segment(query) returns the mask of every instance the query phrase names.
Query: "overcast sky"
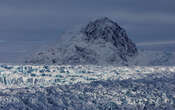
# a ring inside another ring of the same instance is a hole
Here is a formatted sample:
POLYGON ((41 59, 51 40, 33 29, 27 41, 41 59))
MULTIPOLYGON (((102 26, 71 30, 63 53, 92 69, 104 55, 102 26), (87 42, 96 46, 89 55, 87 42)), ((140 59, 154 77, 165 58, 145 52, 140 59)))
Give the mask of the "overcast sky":
POLYGON ((135 42, 143 45, 143 42, 151 42, 152 45, 155 42, 164 42, 175 41, 175 0, 0 0, 0 62, 13 61, 19 59, 27 53, 33 51, 38 47, 42 47, 43 45, 55 43, 55 42, 63 32, 77 25, 86 23, 90 20, 96 18, 105 16, 109 17, 114 20, 120 25, 125 28, 128 33, 129 37, 135 42))

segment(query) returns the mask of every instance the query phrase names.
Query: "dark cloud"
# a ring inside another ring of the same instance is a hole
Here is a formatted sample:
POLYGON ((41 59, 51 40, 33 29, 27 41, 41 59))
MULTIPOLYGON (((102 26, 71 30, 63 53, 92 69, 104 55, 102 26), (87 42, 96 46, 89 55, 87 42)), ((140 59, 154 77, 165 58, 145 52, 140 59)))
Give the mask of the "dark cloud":
MULTIPOLYGON (((5 50, 15 50, 24 53, 23 49, 26 48, 25 50, 31 50, 32 48, 36 48, 43 44, 34 42, 34 41, 41 42, 45 42, 45 44, 55 42, 63 32, 67 29, 69 29, 75 25, 87 23, 88 21, 97 17, 103 16, 107 16, 117 21, 120 25, 126 29, 130 37, 136 42, 144 42, 150 41, 152 42, 162 40, 175 40, 175 33, 173 29, 175 28, 175 1, 173 0, 118 0, 81 0, 76 0, 72 1, 68 0, 0 0, 0 43, 1 48, 0 49, 1 53, 5 54, 5 50), (2 45, 2 43, 9 43, 7 45, 2 45), (24 46, 27 42, 28 47, 24 46), (16 43, 18 42, 24 42, 22 43, 16 43), (2 42, 1 41, 6 41, 2 42)), ((0 61, 3 57, 1 54, 0 61)))

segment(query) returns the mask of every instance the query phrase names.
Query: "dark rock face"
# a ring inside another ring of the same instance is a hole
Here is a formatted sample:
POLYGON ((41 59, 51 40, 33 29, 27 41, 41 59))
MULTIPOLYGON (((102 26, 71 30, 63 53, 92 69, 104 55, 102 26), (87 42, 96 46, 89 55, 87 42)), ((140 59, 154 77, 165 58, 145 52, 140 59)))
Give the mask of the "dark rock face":
POLYGON ((118 50, 119 48, 120 53, 119 53, 121 58, 124 60, 127 60, 126 56, 135 56, 137 54, 137 50, 136 46, 128 37, 125 30, 119 26, 116 22, 114 22, 106 17, 104 18, 98 19, 94 21, 89 23, 82 32, 86 35, 86 40, 89 41, 98 39, 102 39, 113 44, 118 50))
POLYGON ((89 23, 77 33, 74 36, 73 34, 63 35, 64 38, 71 36, 73 37, 67 41, 63 40, 62 42, 63 44, 58 47, 54 47, 56 48, 51 51, 47 50, 43 52, 40 52, 37 54, 31 59, 27 60, 27 63, 33 63, 37 64, 37 63, 41 64, 45 63, 54 64, 96 64, 100 65, 107 64, 118 64, 120 65, 127 64, 129 59, 132 57, 136 56, 138 52, 136 46, 128 37, 125 30, 122 28, 115 22, 106 17, 105 18, 101 18, 96 20, 89 23))
POLYGON ((75 48, 74 52, 76 52, 72 55, 68 56, 69 57, 64 59, 64 63, 62 64, 97 64, 97 62, 94 56, 95 56, 95 53, 89 49, 77 46, 76 44, 74 47, 75 48))

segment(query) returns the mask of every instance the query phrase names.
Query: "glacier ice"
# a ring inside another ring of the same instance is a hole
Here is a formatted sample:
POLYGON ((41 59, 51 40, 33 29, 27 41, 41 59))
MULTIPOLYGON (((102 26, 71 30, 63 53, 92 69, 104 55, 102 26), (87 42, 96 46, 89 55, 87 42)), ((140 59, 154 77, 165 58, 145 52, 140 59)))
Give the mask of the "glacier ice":
POLYGON ((104 66, 84 65, 78 65, 74 66, 68 65, 63 66, 65 65, 60 66, 56 65, 49 65, 51 66, 45 65, 6 65, 2 64, 1 66, 0 64, 0 84, 5 86, 0 87, 2 88, 25 87, 40 86, 46 87, 59 84, 59 85, 72 84, 80 82, 85 83, 89 83, 93 81, 102 80, 117 80, 134 79, 139 79, 150 76, 151 77, 171 77, 174 75, 175 67, 171 66, 156 66, 152 67, 140 66, 127 67, 123 66, 119 67, 111 66, 104 66))
POLYGON ((0 109, 6 110, 17 109, 28 110, 26 109, 33 110, 38 109, 49 110, 47 109, 54 110, 56 109, 61 110, 123 110, 151 110, 175 110, 175 66, 135 66, 131 67, 123 66, 118 67, 112 66, 105 66, 83 65, 75 65, 77 66, 69 65, 18 65, 0 64, 0 85, 1 89, 0 94, 0 109))

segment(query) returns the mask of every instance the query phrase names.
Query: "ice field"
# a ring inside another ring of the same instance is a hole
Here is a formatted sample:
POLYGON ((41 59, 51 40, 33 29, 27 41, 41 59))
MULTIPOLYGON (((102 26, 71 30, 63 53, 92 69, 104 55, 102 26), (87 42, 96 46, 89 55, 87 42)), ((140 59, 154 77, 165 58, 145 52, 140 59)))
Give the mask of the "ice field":
POLYGON ((28 110, 38 110, 36 109, 51 110, 175 110, 175 67, 173 66, 135 66, 129 67, 125 66, 121 67, 107 66, 80 65, 76 66, 64 65, 60 66, 54 65, 49 66, 47 65, 16 65, 0 64, 0 83, 1 87, 0 96, 0 109, 11 110, 15 109, 28 110))
POLYGON ((1 87, 2 89, 7 88, 14 88, 29 87, 36 86, 41 87, 39 86, 46 87, 51 86, 59 84, 60 85, 67 85, 74 84, 79 82, 84 83, 89 83, 93 81, 104 80, 126 80, 130 79, 135 80, 141 79, 146 77, 155 78, 170 78, 174 75, 175 71, 175 67, 173 66, 162 67, 162 66, 149 67, 141 66, 126 67, 102 66, 85 65, 85 66, 80 65, 78 66, 52 66, 42 65, 38 66, 26 65, 0 65, 0 81, 1 87))

